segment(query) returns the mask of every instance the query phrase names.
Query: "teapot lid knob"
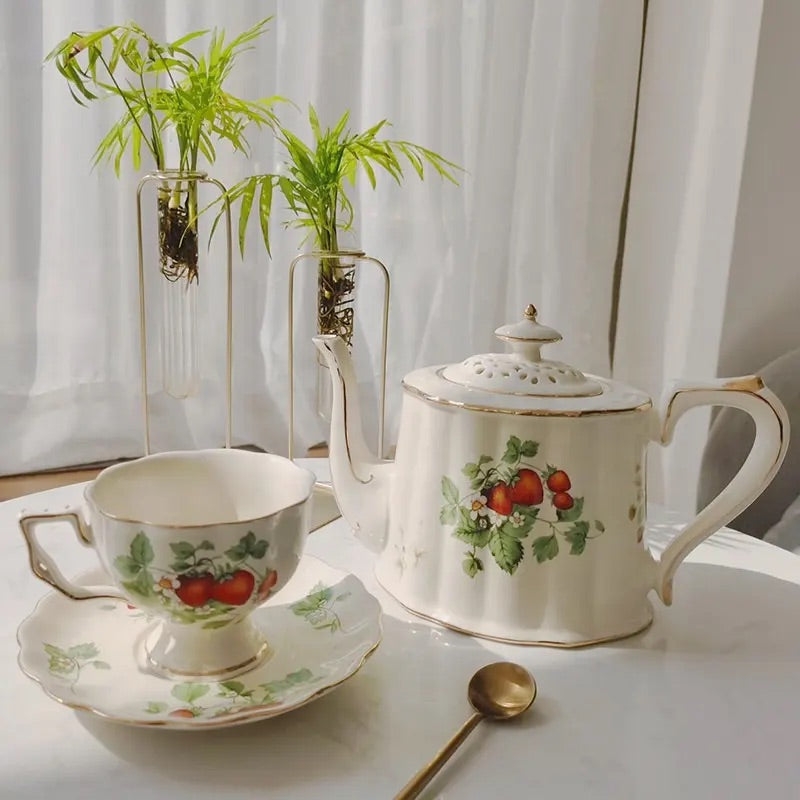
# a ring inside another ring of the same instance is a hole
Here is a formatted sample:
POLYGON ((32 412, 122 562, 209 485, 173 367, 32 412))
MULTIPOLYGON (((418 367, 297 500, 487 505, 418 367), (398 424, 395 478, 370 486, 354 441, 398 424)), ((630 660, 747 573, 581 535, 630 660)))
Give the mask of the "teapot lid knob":
POLYGON ((561 334, 553 328, 540 324, 537 320, 537 310, 533 304, 529 304, 524 311, 522 320, 516 323, 501 326, 495 330, 495 335, 500 339, 509 343, 512 350, 519 353, 531 361, 541 361, 540 348, 543 344, 558 342, 562 339, 561 334))

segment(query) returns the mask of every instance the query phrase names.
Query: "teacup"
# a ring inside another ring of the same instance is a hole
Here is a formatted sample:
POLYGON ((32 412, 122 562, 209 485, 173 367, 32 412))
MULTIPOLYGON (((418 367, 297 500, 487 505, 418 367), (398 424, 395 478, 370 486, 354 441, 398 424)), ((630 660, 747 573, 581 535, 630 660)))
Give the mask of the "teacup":
POLYGON ((251 611, 279 591, 296 571, 309 529, 314 474, 279 456, 232 449, 161 453, 107 468, 84 490, 85 509, 69 508, 59 512, 23 513, 19 521, 28 546, 33 573, 75 600, 103 597, 119 598, 160 619, 141 645, 149 669, 171 677, 196 676, 231 676, 257 666, 270 652, 264 636, 248 617, 251 611), (34 532, 38 524, 58 520, 70 522, 83 544, 94 548, 115 586, 80 586, 66 578, 40 544, 34 532))

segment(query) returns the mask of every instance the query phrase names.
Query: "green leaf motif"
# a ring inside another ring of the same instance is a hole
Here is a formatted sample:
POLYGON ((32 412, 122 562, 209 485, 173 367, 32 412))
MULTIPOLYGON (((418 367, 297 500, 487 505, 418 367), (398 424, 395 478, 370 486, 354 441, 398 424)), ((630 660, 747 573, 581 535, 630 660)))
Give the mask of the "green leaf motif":
POLYGON ((262 559, 265 555, 266 551, 268 547, 268 542, 265 540, 260 540, 254 544, 250 550, 250 554, 253 558, 258 559, 262 559))
POLYGON ((474 526, 468 527, 459 526, 454 532, 454 536, 464 542, 477 548, 485 547, 489 542, 492 532, 492 528, 488 528, 481 530, 474 526))
POLYGON ((553 559, 558 555, 559 549, 558 541, 555 534, 549 536, 539 537, 533 541, 532 549, 538 563, 553 559))
POLYGON ((519 539, 515 537, 505 534, 502 529, 494 529, 489 541, 489 548, 497 564, 507 573, 513 574, 523 557, 523 548, 519 539))
POLYGON ((605 528, 604 524, 600 521, 595 519, 594 524, 595 528, 601 533, 605 532, 605 528))
POLYGON ((458 507, 451 505, 444 505, 440 512, 440 522, 444 525, 455 525, 458 520, 458 507))
POLYGON ((481 467, 485 464, 490 463, 494 460, 489 456, 485 455, 481 455, 479 458, 478 462, 478 466, 481 467))
POLYGON ((231 560, 236 562, 244 560, 247 556, 247 552, 246 545, 243 545, 241 541, 239 544, 233 546, 225 551, 225 556, 231 560))
POLYGON ((155 714, 162 713, 168 709, 168 704, 164 702, 158 702, 150 701, 144 709, 146 713, 155 714))
POLYGON ((538 443, 530 440, 526 440, 522 445, 520 449, 521 455, 525 457, 531 458, 536 456, 538 452, 538 443))
POLYGON ((557 517, 559 521, 573 521, 577 520, 582 516, 584 501, 582 497, 578 498, 574 498, 573 506, 570 509, 557 511, 557 517))
POLYGON ((468 463, 462 468, 462 472, 467 478, 471 480, 477 477, 479 472, 479 468, 478 464, 474 463, 468 463))
POLYGON ((140 564, 135 561, 129 556, 126 555, 116 556, 113 563, 115 568, 123 579, 132 580, 138 575, 142 568, 140 564))
POLYGON ((502 461, 508 464, 515 464, 520 460, 522 443, 520 439, 516 436, 511 436, 508 441, 506 450, 502 458, 502 461))
POLYGON ((203 540, 200 545, 197 546, 197 550, 214 550, 216 545, 207 540, 203 540))
POLYGON ((210 689, 209 685, 189 682, 175 685, 171 692, 172 696, 179 700, 188 704, 192 704, 196 700, 202 697, 208 693, 210 689))
POLYGON ((96 669, 106 670, 110 670, 111 666, 107 662, 100 660, 96 660, 89 663, 96 669))
POLYGON ((483 571, 483 564, 481 560, 471 553, 467 552, 466 557, 462 563, 463 570, 469 577, 474 578, 478 572, 483 571))
POLYGON ((67 656, 79 660, 89 660, 99 655, 99 650, 94 643, 90 642, 71 646, 67 651, 67 656))
POLYGON ((170 543, 170 547, 173 553, 181 562, 191 558, 194 554, 196 548, 190 543, 185 541, 181 541, 176 543, 170 543))
POLYGON ((154 558, 154 553, 148 538, 144 533, 140 531, 131 542, 130 549, 131 558, 137 563, 143 566, 150 564, 154 558))
POLYGON ((333 596, 333 590, 329 587, 325 587, 319 584, 320 588, 316 588, 304 598, 291 605, 290 608, 295 615, 305 617, 326 606, 333 596))
POLYGON ((586 545, 586 541, 589 530, 589 523, 586 521, 576 521, 572 527, 565 532, 564 536, 566 541, 571 545, 570 554, 575 555, 580 555, 584 552, 586 545))
POLYGON ((441 482, 442 494, 447 502, 452 505, 458 505, 459 501, 459 495, 458 490, 453 481, 446 476, 443 476, 441 482))
POLYGON ((245 685, 238 681, 232 680, 230 681, 224 681, 219 684, 223 687, 229 692, 240 696, 245 694, 245 685))

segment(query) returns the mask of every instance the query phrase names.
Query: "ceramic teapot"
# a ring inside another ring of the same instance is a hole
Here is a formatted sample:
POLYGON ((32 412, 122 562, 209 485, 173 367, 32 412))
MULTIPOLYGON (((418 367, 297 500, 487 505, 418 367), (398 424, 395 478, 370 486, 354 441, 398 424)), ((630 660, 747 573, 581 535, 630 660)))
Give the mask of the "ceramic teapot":
POLYGON ((333 386, 330 459, 333 486, 342 514, 363 541, 377 550, 376 576, 383 587, 410 611, 465 633, 516 643, 578 646, 625 637, 648 627, 653 617, 648 595, 654 589, 664 604, 671 605, 675 570, 696 545, 737 515, 763 491, 778 470, 787 449, 789 425, 785 408, 757 376, 675 383, 658 409, 644 392, 541 357, 541 347, 561 340, 560 333, 538 322, 535 307, 528 306, 521 321, 498 328, 495 336, 510 345, 510 352, 471 356, 461 363, 417 369, 403 379, 404 393, 395 462, 381 461, 368 451, 361 428, 354 370, 346 344, 333 335, 313 339, 329 367, 333 386), (701 405, 731 405, 752 415, 757 431, 751 454, 728 486, 672 541, 657 559, 643 541, 646 521, 646 453, 649 442, 668 444, 678 418, 689 409, 701 405))

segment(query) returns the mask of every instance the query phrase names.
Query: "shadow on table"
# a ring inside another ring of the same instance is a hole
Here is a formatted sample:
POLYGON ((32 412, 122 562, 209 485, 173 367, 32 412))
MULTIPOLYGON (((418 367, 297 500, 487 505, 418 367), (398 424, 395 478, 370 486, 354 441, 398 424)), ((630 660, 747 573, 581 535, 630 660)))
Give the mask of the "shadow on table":
MULTIPOLYGON (((102 746, 121 759, 142 769, 182 782, 233 788, 252 787, 278 797, 281 789, 304 784, 315 786, 335 785, 346 775, 358 774, 360 791, 375 790, 363 796, 384 796, 387 780, 397 784, 398 790, 417 769, 431 757, 469 714, 465 688, 472 673, 483 664, 496 660, 477 640, 421 623, 408 623, 385 615, 383 643, 358 674, 331 693, 302 708, 269 720, 213 731, 174 731, 123 726, 78 711, 79 722, 102 746), (410 715, 409 704, 417 710, 410 715)), ((447 768, 458 770, 458 761, 480 748, 483 731, 479 727, 447 768)), ((529 726, 531 719, 518 724, 529 726)))

